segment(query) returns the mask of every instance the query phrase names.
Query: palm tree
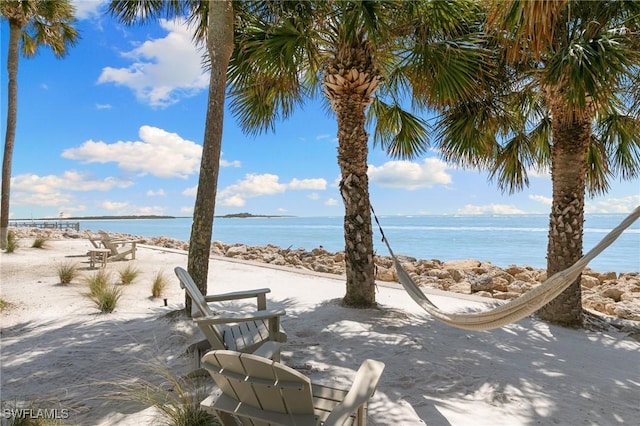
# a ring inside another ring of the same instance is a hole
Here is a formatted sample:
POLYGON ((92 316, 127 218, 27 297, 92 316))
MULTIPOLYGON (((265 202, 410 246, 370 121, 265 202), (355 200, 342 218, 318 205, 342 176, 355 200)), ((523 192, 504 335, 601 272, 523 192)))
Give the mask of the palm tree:
MULTIPOLYGON (((210 78, 202 155, 199 176, 199 181, 193 216, 193 221, 190 239, 188 261, 188 271, 203 294, 207 294, 208 268, 217 189, 217 184, 221 151, 227 67, 233 50, 234 5, 231 1, 166 1, 155 2, 144 0, 114 0, 109 7, 109 12, 126 24, 149 21, 164 16, 171 18, 186 16, 188 21, 194 28, 194 41, 201 44, 206 41, 210 74, 210 78)), ((185 295, 185 311, 191 314, 191 300, 185 295)))
POLYGON ((345 205, 344 226, 345 239, 346 293, 343 301, 347 306, 368 307, 375 304, 374 260, 367 167, 368 145, 367 118, 374 124, 374 145, 381 145, 393 157, 412 158, 423 153, 428 144, 427 122, 402 108, 402 93, 418 89, 431 95, 415 105, 419 110, 475 90, 477 69, 482 67, 483 52, 468 35, 478 19, 477 3, 465 1, 448 2, 358 1, 323 2, 290 1, 273 3, 243 16, 236 28, 236 49, 230 63, 229 79, 231 108, 246 132, 257 133, 274 128, 276 121, 288 117, 296 106, 323 90, 325 98, 336 116, 338 129, 338 161, 341 172, 340 191, 345 205))
MULTIPOLYGON (((552 181, 552 197, 547 254, 547 274, 550 276, 574 264, 582 255, 585 193, 592 195, 606 193, 612 178, 617 175, 624 179, 637 179, 640 165, 640 119, 634 99, 638 100, 637 89, 631 83, 639 81, 640 52, 638 46, 639 3, 612 1, 586 2, 569 0, 535 1, 496 1, 488 20, 495 56, 494 80, 474 96, 463 98, 442 114, 437 124, 440 146, 447 159, 468 165, 489 169, 501 188, 511 192, 528 185, 527 168, 550 168, 552 181)), ((543 319, 566 326, 581 326, 583 321, 580 281, 579 277, 568 289, 538 312, 543 319)))
POLYGON ((79 37, 77 31, 73 26, 75 19, 75 9, 69 0, 51 0, 47 1, 31 0, 5 0, 0 3, 0 16, 8 21, 10 31, 9 38, 7 63, 8 75, 8 94, 6 131, 2 167, 2 182, 0 206, 0 248, 6 248, 7 242, 10 207, 10 182, 12 170, 12 160, 15 141, 17 122, 17 77, 20 46, 23 56, 28 58, 34 56, 41 46, 49 46, 57 57, 63 57, 67 52, 68 47, 75 45, 79 37))

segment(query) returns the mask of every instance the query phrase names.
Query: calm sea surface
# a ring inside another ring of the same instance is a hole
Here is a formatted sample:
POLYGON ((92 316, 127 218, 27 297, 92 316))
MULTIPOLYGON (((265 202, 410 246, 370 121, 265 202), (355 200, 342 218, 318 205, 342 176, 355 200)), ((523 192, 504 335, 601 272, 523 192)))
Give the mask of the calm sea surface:
MULTIPOLYGON (((383 216, 379 218, 385 233, 395 253, 423 259, 455 260, 471 258, 491 262, 501 267, 505 267, 511 264, 545 268, 548 230, 548 215, 501 215, 497 216, 383 216)), ((342 251, 344 247, 342 217, 292 217, 288 218, 214 218, 213 239, 228 244, 239 243, 257 246, 272 244, 285 248, 303 248, 308 250, 321 246, 330 251, 342 251)), ((188 242, 191 230, 191 218, 155 219, 80 221, 81 230, 100 230, 149 237, 165 236, 188 242)), ((640 272, 640 220, 636 222, 591 263, 590 267, 596 271, 640 272)), ((587 215, 584 227, 584 253, 588 251, 628 215, 622 214, 587 215)), ((389 254, 381 239, 380 234, 374 221, 374 244, 376 252, 381 255, 389 254)))

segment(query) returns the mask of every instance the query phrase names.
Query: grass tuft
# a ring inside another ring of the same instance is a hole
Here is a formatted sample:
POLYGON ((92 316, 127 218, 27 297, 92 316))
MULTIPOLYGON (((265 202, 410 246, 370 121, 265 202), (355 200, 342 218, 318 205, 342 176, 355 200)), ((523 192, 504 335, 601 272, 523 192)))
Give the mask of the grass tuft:
POLYGON ((140 272, 136 267, 129 263, 123 270, 119 271, 119 275, 120 277, 121 283, 126 285, 130 284, 139 276, 140 272))
POLYGON ((66 262, 58 265, 57 270, 59 279, 61 284, 65 285, 70 283, 76 278, 80 275, 77 264, 73 262, 66 262))
POLYGON ((152 294, 152 297, 156 298, 161 297, 165 290, 167 286, 167 279, 163 272, 159 270, 156 274, 153 281, 151 290, 152 294))
POLYGON ((32 248, 45 248, 46 244, 48 240, 46 237, 40 236, 35 238, 32 244, 32 248))
POLYGON ((122 288, 115 285, 110 285, 104 289, 101 293, 90 296, 90 299, 94 302, 95 306, 99 309, 101 313, 112 313, 117 306, 118 302, 122 295, 122 288))
POLYGON ((6 252, 9 253, 13 253, 19 246, 18 239, 16 234, 13 230, 9 230, 7 235, 7 239, 6 252))
POLYGON ((172 372, 168 366, 161 360, 151 357, 151 362, 143 364, 143 369, 148 370, 143 379, 132 383, 123 384, 124 390, 124 397, 150 407, 155 407, 163 418, 163 424, 174 426, 215 426, 220 424, 217 418, 200 407, 200 402, 208 396, 210 392, 208 377, 202 376, 188 377, 181 377, 172 372))
POLYGON ((5 300, 4 299, 0 299, 0 311, 2 311, 11 307, 11 304, 5 300))
POLYGON ((122 289, 116 285, 111 283, 111 275, 103 269, 102 269, 86 279, 89 291, 87 296, 102 313, 110 313, 114 311, 117 306, 118 302, 122 295, 122 289))

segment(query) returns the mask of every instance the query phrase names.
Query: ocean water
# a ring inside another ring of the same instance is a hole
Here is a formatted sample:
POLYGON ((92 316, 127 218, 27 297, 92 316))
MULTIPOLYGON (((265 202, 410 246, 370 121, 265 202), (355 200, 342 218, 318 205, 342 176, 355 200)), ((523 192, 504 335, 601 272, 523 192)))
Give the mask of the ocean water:
MULTIPOLYGON (((501 268, 510 265, 531 266, 537 268, 546 268, 546 255, 548 231, 548 215, 452 216, 435 216, 380 216, 379 220, 394 252, 421 259, 457 260, 464 259, 474 259, 491 262, 501 268)), ((344 250, 343 217, 222 218, 218 217, 214 219, 213 239, 228 244, 239 243, 256 246, 272 244, 285 248, 303 248, 309 250, 321 246, 332 252, 344 250)), ((102 230, 148 237, 164 236, 185 241, 189 241, 192 218, 176 218, 172 219, 155 219, 80 221, 81 230, 102 230)), ((609 247, 589 264, 595 271, 640 272, 640 219, 628 229, 609 247)), ((586 215, 584 227, 583 252, 587 252, 628 215, 622 214, 586 215)), ((377 253, 385 256, 389 254, 374 221, 374 247, 377 253)))

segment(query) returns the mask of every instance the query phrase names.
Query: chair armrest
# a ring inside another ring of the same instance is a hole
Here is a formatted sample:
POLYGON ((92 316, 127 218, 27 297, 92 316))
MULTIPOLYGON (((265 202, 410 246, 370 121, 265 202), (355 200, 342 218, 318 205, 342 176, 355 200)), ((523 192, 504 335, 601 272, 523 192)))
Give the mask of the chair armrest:
POLYGON ((255 289, 240 291, 225 293, 204 296, 205 301, 209 303, 214 302, 233 300, 255 297, 257 298, 258 310, 262 310, 266 309, 266 298, 265 294, 272 291, 268 288, 262 288, 258 289, 255 289))
POLYGON ((277 362, 281 361, 280 360, 280 355, 282 343, 278 342, 272 341, 268 341, 263 343, 260 347, 253 352, 253 354, 264 358, 271 359, 277 362))
POLYGON ((281 309, 279 310, 264 310, 247 313, 246 312, 240 313, 226 313, 220 316, 212 316, 193 318, 193 321, 198 324, 219 324, 234 323, 268 319, 275 318, 285 315, 285 311, 281 309))
POLYGON ((356 374, 353 384, 343 400, 332 411, 324 423, 324 426, 343 425, 346 420, 361 406, 366 403, 373 394, 376 388, 381 375, 386 365, 379 361, 367 359, 361 365, 356 374))

